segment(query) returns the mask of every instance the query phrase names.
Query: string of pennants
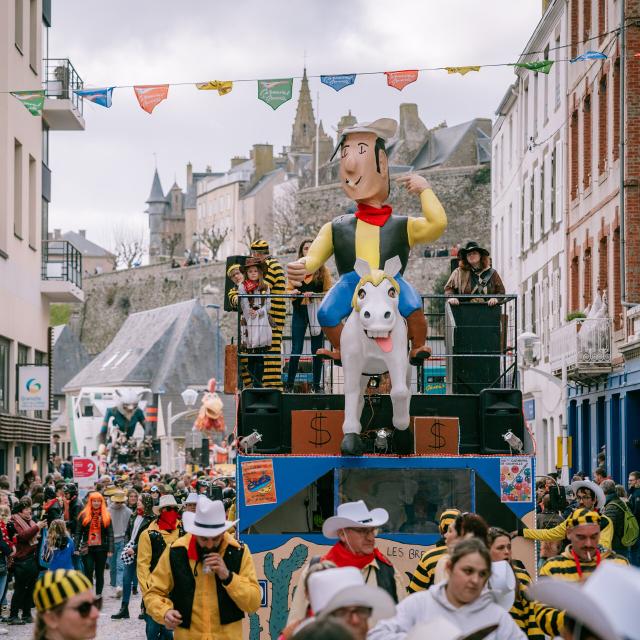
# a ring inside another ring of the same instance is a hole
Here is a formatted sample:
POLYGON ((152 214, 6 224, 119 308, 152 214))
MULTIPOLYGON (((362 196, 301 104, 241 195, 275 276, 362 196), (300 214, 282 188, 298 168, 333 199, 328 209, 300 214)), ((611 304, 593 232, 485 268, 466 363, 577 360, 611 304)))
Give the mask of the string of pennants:
MULTIPOLYGON (((384 75, 388 86, 401 91, 407 86, 417 81, 420 71, 430 71, 443 70, 450 74, 459 74, 463 76, 471 72, 478 72, 484 67, 513 66, 545 74, 549 73, 555 61, 544 59, 538 61, 501 64, 439 67, 432 69, 422 69, 376 72, 360 74, 319 75, 321 83, 333 89, 337 92, 356 83, 357 75, 384 75)), ((291 99, 293 91, 293 77, 287 78, 257 80, 257 98, 268 105, 274 110, 291 99)), ((146 112, 151 114, 157 105, 168 98, 170 83, 156 85, 134 85, 132 88, 140 106, 146 112)), ((99 88, 74 90, 74 94, 105 108, 111 108, 114 89, 127 88, 122 86, 112 86, 99 88)), ((44 89, 33 91, 10 91, 11 95, 18 99, 32 115, 38 116, 42 113, 46 93, 44 89)), ((217 91, 220 97, 232 92, 234 81, 212 80, 200 83, 176 83, 176 85, 194 84, 198 90, 217 91)), ((606 59, 608 55, 599 51, 589 51, 569 60, 570 63, 606 59)), ((240 80, 234 82, 247 82, 247 80, 240 80)), ((634 56, 640 58, 640 53, 634 56)))

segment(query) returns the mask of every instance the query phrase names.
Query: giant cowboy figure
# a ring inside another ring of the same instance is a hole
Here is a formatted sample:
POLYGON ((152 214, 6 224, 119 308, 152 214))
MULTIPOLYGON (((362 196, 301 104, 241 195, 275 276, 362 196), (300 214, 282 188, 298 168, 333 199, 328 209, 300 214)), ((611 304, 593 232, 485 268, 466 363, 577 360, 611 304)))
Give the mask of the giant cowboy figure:
MULTIPOLYGON (((390 191, 389 168, 384 142, 395 135, 397 124, 395 120, 383 118, 370 123, 357 124, 345 129, 336 149, 340 151, 340 178, 344 192, 358 204, 355 214, 342 215, 323 225, 306 256, 288 264, 287 275, 293 285, 298 286, 306 274, 314 273, 333 253, 340 278, 325 297, 318 312, 318 319, 334 351, 320 350, 316 353, 336 360, 340 360, 340 337, 342 330, 342 321, 351 311, 351 302, 359 277, 353 268, 357 257, 367 261, 372 269, 381 269, 387 260, 397 255, 401 260, 403 273, 407 264, 411 246, 436 240, 446 228, 447 220, 444 209, 425 178, 414 173, 397 179, 410 193, 420 195, 423 218, 392 215, 392 207, 385 203, 390 191)), ((399 274, 396 278, 400 288, 399 310, 406 319, 411 346, 410 356, 412 363, 417 363, 430 355, 430 349, 425 345, 427 330, 420 294, 399 274)))

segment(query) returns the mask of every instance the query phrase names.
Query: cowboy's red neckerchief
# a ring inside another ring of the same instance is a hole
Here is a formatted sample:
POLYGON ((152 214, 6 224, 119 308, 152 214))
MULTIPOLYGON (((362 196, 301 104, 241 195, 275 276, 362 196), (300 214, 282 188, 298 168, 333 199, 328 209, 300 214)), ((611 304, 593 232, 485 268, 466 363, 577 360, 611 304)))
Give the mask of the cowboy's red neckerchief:
POLYGON ((358 203, 356 212, 355 213, 356 218, 370 224, 381 227, 385 224, 392 213, 392 207, 389 205, 385 205, 379 209, 363 203, 358 203))

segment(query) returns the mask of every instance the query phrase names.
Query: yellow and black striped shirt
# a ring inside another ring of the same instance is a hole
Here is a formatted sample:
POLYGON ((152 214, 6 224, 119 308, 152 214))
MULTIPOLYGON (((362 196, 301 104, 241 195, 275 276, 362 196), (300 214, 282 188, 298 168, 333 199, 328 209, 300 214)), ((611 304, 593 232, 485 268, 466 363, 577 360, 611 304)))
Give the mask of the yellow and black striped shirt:
MULTIPOLYGON (((268 268, 264 280, 269 286, 271 295, 276 296, 285 293, 286 280, 282 265, 275 258, 268 258, 265 262, 268 268)), ((284 325, 286 313, 285 298, 277 297, 271 297, 271 305, 270 314, 277 328, 281 330, 284 325)))
POLYGON ((536 610, 533 602, 527 600, 525 594, 527 589, 532 582, 531 577, 520 561, 515 560, 512 565, 517 581, 518 587, 518 591, 513 605, 509 612, 519 628, 526 634, 528 638, 538 640, 544 640, 544 634, 536 622, 536 610))
POLYGON ((440 558, 448 552, 446 544, 442 541, 437 543, 435 547, 427 550, 422 556, 411 578, 407 591, 412 593, 428 589, 434 584, 435 570, 437 564, 440 558))

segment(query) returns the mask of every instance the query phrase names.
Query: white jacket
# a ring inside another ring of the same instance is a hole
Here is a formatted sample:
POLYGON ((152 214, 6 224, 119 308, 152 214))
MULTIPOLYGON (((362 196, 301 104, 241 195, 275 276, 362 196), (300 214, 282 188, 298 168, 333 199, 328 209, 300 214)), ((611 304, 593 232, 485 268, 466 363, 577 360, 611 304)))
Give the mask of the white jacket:
POLYGON ((396 607, 396 617, 380 621, 368 634, 367 640, 403 640, 415 625, 428 622, 440 617, 446 618, 466 634, 491 625, 498 624, 498 628, 486 637, 486 640, 526 640, 526 637, 513 620, 508 612, 497 605, 489 591, 483 592, 478 599, 471 603, 458 608, 450 603, 445 594, 446 582, 433 586, 428 590, 411 594, 396 607))

